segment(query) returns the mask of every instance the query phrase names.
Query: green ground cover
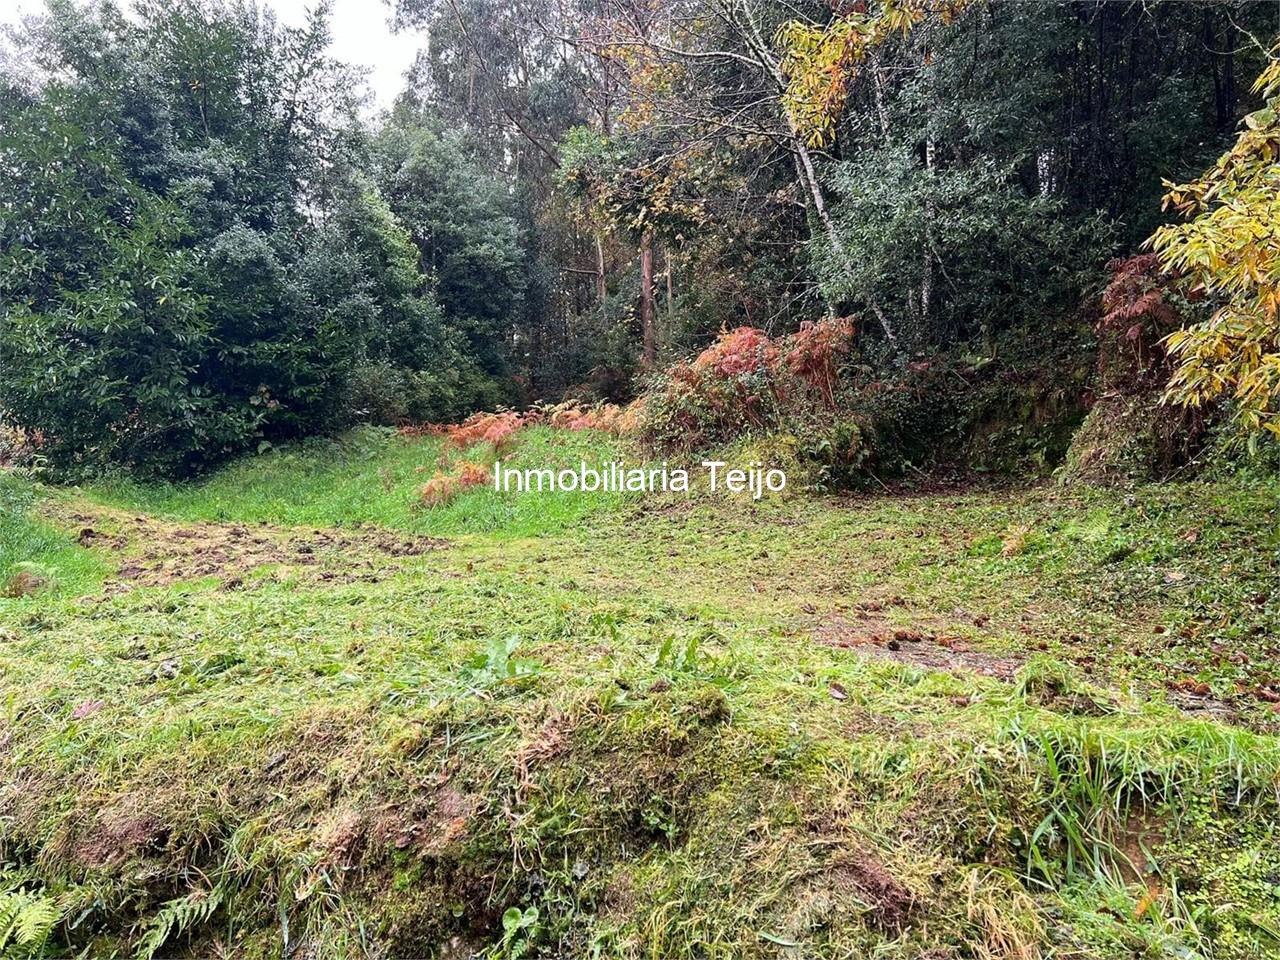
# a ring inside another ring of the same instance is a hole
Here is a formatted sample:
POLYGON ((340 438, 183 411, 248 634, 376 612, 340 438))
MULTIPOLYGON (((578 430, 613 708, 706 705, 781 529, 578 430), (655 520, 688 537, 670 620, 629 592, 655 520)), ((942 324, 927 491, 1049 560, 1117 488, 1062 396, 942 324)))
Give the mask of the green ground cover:
MULTIPOLYGON (((438 442, 364 432, 341 442, 253 457, 192 486, 116 484, 53 492, 13 476, 1 477, 0 577, 35 569, 44 583, 32 596, 0 599, 0 906, 44 904, 56 918, 47 947, 91 956, 302 957, 1252 957, 1280 954, 1279 716, 1272 703, 1280 658, 1280 516, 1275 483, 1231 481, 1094 492, 1039 488, 818 499, 799 492, 760 503, 706 495, 503 497, 481 488, 442 508, 422 509, 416 493, 442 455, 438 442)), ((528 430, 510 454, 519 463, 608 459, 620 451, 606 437, 528 430)))

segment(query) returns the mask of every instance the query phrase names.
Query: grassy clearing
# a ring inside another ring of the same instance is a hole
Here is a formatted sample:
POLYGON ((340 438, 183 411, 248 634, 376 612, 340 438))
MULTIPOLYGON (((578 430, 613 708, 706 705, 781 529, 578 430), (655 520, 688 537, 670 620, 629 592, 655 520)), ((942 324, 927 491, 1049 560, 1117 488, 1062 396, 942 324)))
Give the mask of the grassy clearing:
MULTIPOLYGON (((118 507, 192 520, 255 522, 300 526, 336 526, 365 523, 423 534, 444 535, 483 533, 504 536, 530 536, 574 526, 595 512, 617 506, 621 496, 604 493, 577 493, 554 498, 496 497, 484 488, 467 491, 444 507, 423 510, 417 492, 443 460, 492 464, 496 452, 489 446, 461 452, 443 450, 440 439, 405 439, 385 430, 366 428, 337 441, 319 440, 245 459, 201 482, 184 484, 141 484, 125 479, 97 484, 86 492, 95 500, 118 507)), ((541 427, 524 431, 518 446, 503 457, 512 466, 576 466, 584 456, 594 461, 612 455, 612 444, 603 437, 554 431, 541 427)))
MULTIPOLYGON (((67 589, 0 603, 0 886, 57 905, 51 939, 100 956, 529 957, 1257 957, 1280 952, 1277 714, 1256 694, 1275 674, 1276 488, 1210 485, 1071 495, 1049 490, 830 500, 500 498, 487 489, 435 512, 410 507, 436 446, 365 434, 340 447, 274 454, 185 488, 101 487, 36 508, 66 530, 48 547, 88 572, 67 589), (256 548, 253 571, 236 550, 263 522, 306 527, 256 548), (450 538, 419 553, 389 545, 380 527, 450 538), (1168 687, 1190 675, 1205 680, 1207 696, 1168 687), (179 547, 202 536, 218 545, 213 558, 179 547), (107 538, 76 546, 76 528, 88 524, 107 538), (340 542, 314 536, 339 523, 349 528, 340 542)), ((597 460, 613 453, 601 437, 530 432, 517 456, 597 460)))

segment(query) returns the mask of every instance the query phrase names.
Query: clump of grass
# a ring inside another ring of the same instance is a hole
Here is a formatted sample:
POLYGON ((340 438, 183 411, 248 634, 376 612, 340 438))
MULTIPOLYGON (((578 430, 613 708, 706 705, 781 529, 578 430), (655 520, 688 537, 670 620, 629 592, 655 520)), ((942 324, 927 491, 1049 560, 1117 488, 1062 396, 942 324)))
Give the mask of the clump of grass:
POLYGON ((1010 744, 1034 779, 1033 792, 1042 815, 1027 837, 1027 863, 1032 874, 1051 884, 1068 875, 1112 866, 1116 856, 1115 838, 1132 811, 1170 808, 1205 796, 1233 806, 1274 804, 1280 797, 1280 746, 1275 739, 1207 723, 1152 716, 1142 721, 1131 715, 1084 723, 1077 718, 1039 717, 1033 725, 1015 722, 1007 732, 1010 744))

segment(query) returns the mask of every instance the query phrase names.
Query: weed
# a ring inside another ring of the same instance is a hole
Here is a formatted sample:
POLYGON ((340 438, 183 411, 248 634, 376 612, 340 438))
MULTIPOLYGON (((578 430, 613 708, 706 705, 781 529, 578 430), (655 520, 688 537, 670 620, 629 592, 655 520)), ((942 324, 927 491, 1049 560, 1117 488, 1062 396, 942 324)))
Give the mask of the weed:
POLYGON ((523 909, 513 907, 504 912, 502 919, 503 936, 501 942, 489 954, 490 960, 518 960, 533 954, 540 930, 539 925, 539 912, 537 906, 530 906, 523 909))
POLYGON ((0 957, 4 960, 34 960, 45 956, 55 926, 62 919, 64 911, 55 899, 21 888, 4 889, 0 886, 0 957))
POLYGON ((485 650, 466 662, 459 674, 459 683, 471 692, 486 691, 500 685, 512 687, 520 685, 541 672, 541 666, 536 660, 515 655, 520 645, 520 639, 517 635, 504 638, 494 636, 485 650))

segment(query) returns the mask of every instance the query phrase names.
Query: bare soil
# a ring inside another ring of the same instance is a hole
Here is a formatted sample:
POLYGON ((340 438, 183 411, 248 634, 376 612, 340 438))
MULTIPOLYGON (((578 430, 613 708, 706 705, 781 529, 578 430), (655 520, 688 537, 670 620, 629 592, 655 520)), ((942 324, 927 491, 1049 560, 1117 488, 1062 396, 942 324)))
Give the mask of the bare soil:
POLYGON ((817 625, 814 635, 818 642, 831 647, 853 650, 862 655, 906 664, 924 669, 951 671, 966 671, 1010 681, 1024 663, 1021 658, 974 649, 968 641, 946 630, 943 622, 930 618, 919 619, 910 626, 894 625, 877 614, 882 606, 863 606, 852 620, 839 616, 830 618, 817 625))

